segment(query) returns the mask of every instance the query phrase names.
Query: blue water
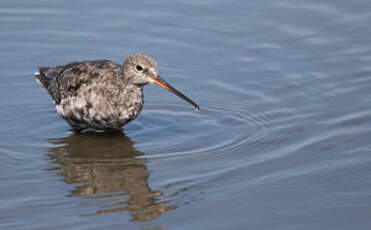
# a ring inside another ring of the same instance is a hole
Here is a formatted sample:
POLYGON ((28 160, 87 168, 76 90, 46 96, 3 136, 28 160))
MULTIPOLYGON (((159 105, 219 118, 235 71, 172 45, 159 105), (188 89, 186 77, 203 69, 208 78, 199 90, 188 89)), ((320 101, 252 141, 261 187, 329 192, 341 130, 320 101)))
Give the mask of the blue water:
POLYGON ((0 229, 290 229, 369 229, 371 209, 371 113, 369 95, 371 91, 371 26, 370 1, 316 1, 306 2, 295 0, 271 1, 124 1, 16 1, 2 0, 0 4, 0 67, 1 71, 0 98, 0 229), (79 60, 108 59, 121 63, 127 55, 137 52, 145 53, 157 59, 160 74, 170 83, 201 105, 200 112, 157 86, 145 86, 145 107, 138 118, 126 126, 122 135, 94 133, 77 134, 57 115, 50 97, 31 77, 39 66, 57 65, 79 60))

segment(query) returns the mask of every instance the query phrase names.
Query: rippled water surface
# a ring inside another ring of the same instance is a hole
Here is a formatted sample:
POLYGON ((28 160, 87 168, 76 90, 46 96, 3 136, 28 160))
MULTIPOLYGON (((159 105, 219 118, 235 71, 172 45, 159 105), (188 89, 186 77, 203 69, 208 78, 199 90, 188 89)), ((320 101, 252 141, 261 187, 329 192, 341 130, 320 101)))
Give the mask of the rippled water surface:
POLYGON ((0 4, 0 66, 1 70, 0 99, 0 229, 344 229, 371 229, 371 99, 371 1, 301 1, 297 0, 269 1, 143 1, 139 3, 120 1, 85 1, 3 0, 0 4), (145 106, 139 117, 126 126, 123 134, 74 133, 55 111, 51 99, 32 77, 38 66, 64 64, 72 61, 107 58, 121 63, 124 57, 133 52, 143 52, 156 58, 161 76, 201 105, 200 112, 157 86, 145 86, 145 106))

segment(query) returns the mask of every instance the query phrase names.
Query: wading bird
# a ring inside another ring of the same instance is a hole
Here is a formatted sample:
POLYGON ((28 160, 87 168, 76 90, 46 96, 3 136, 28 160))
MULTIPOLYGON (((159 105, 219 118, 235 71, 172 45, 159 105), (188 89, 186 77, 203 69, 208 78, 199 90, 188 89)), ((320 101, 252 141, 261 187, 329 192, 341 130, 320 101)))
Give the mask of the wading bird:
POLYGON ((74 62, 69 64, 52 67, 40 67, 38 72, 34 74, 36 79, 48 92, 53 98, 57 112, 77 131, 89 128, 101 130, 117 130, 121 131, 123 126, 137 117, 141 110, 143 105, 143 87, 148 83, 156 84, 180 97, 198 109, 200 109, 198 105, 190 99, 167 83, 158 73, 156 63, 153 58, 143 54, 133 54, 126 58, 123 65, 107 60, 101 60, 74 62))

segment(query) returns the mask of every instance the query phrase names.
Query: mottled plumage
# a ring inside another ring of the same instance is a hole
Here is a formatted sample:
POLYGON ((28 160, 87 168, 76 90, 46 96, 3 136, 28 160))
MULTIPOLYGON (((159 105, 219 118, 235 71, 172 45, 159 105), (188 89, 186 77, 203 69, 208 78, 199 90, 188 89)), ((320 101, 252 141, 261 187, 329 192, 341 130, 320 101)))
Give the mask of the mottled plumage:
POLYGON ((35 73, 36 80, 45 88, 54 100, 57 112, 76 130, 81 130, 87 128, 106 130, 106 129, 121 130, 122 126, 134 119, 140 113, 143 103, 143 86, 149 83, 154 83, 176 94, 199 109, 198 105, 172 87, 158 75, 156 63, 151 57, 141 54, 134 54, 125 59, 123 66, 108 60, 97 60, 91 61, 75 62, 65 65, 50 67, 40 67, 39 73, 35 73))

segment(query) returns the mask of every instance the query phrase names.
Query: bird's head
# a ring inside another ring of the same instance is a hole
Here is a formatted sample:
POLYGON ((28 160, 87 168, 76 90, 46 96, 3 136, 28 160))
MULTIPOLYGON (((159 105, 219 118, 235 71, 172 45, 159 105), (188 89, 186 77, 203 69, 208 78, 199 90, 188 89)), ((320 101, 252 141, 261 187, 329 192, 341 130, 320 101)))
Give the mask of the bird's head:
POLYGON ((124 75, 128 80, 130 84, 138 85, 139 86, 143 86, 150 83, 152 84, 156 84, 169 91, 173 93, 181 98, 191 104, 199 110, 201 108, 197 104, 180 92, 174 88, 163 79, 162 79, 158 73, 156 63, 152 57, 142 54, 132 54, 125 60, 123 66, 122 65, 124 75))

